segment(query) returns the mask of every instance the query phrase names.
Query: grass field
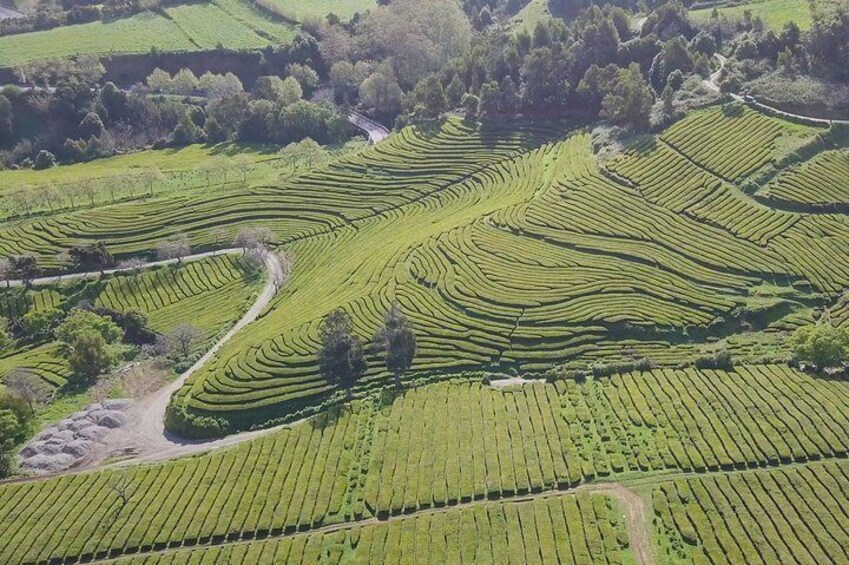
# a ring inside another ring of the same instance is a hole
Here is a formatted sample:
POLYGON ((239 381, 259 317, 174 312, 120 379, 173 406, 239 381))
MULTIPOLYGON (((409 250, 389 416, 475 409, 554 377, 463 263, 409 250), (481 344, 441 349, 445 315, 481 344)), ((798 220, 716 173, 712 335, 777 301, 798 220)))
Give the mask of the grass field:
POLYGON ((267 4, 280 14, 292 20, 301 21, 307 17, 315 17, 323 19, 330 13, 334 14, 344 21, 348 21, 357 13, 363 14, 368 11, 375 8, 378 4, 376 0, 266 0, 267 4))
MULTIPOLYGON (((780 31, 787 22, 793 21, 803 30, 807 30, 811 26, 812 17, 808 1, 804 0, 751 0, 737 5, 716 8, 718 12, 731 20, 743 20, 745 10, 750 11, 753 17, 759 17, 768 29, 780 31)), ((689 12, 690 19, 695 23, 708 23, 714 8, 697 9, 689 12)))
MULTIPOLYGON (((197 545, 216 545, 307 531, 278 543, 316 544, 332 553, 365 560, 357 540, 380 539, 380 544, 366 543, 372 560, 397 564, 413 524, 452 517, 479 534, 459 536, 461 552, 486 551, 468 540, 490 539, 487 519, 496 533, 518 532, 517 514, 528 555, 571 548, 574 559, 560 557, 560 562, 601 562, 628 563, 618 506, 601 495, 553 496, 527 504, 510 501, 523 496, 566 490, 577 485, 631 480, 673 496, 692 480, 708 483, 723 471, 771 467, 779 470, 750 472, 752 477, 778 476, 791 463, 801 472, 825 461, 835 469, 849 453, 849 416, 842 408, 849 399, 849 382, 817 378, 782 366, 742 366, 734 371, 652 371, 578 383, 536 384, 501 391, 459 379, 409 390, 391 400, 373 396, 239 446, 192 458, 0 487, 0 527, 12 535, 0 537, 0 558, 4 563, 37 562, 107 554, 112 556, 197 545), (349 533, 310 537, 309 530, 343 524, 349 533), (711 473, 674 481, 670 472, 711 473), (128 499, 125 505, 110 485, 125 485, 128 499), (553 547, 548 533, 553 527, 557 542, 553 547), (593 526, 579 534, 576 525, 593 526)), ((682 519, 667 523, 659 493, 654 493, 654 507, 667 547, 680 546, 671 540, 682 519)), ((667 503, 672 513, 692 516, 699 537, 713 535, 700 526, 699 512, 716 512, 699 498, 704 509, 667 503)), ((247 551, 248 547, 198 549, 191 559, 227 562, 218 552, 247 551)), ((134 562, 184 562, 187 554, 177 551, 134 562)), ((521 562, 522 545, 510 546, 517 536, 508 536, 509 562, 521 562)), ((452 524, 447 547, 433 547, 432 552, 452 551, 458 526, 452 524)), ((827 540, 833 533, 826 528, 812 532, 813 538, 827 540)), ((258 542, 249 551, 271 551, 258 542)), ((830 489, 840 501, 846 494, 830 489)))
POLYGON ((145 12, 126 18, 106 22, 102 21, 60 27, 49 30, 0 37, 0 66, 11 67, 41 59, 67 57, 73 55, 91 55, 104 56, 122 54, 146 54, 154 48, 161 52, 178 52, 212 50, 221 47, 234 50, 255 49, 267 46, 287 43, 295 37, 296 27, 270 18, 265 12, 242 0, 214 0, 209 3, 189 4, 165 8, 165 14, 145 12))

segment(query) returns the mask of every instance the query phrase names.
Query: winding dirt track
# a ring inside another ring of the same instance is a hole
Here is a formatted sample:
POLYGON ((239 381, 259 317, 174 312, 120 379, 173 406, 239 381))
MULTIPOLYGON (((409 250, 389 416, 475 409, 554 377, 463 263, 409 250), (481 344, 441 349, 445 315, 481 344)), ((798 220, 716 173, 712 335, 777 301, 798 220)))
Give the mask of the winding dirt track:
MULTIPOLYGON (((370 518, 345 522, 304 530, 279 534, 256 539, 250 537, 236 541, 224 541, 184 549, 200 549, 204 547, 242 545, 258 541, 266 541, 286 538, 301 534, 327 534, 349 530, 353 528, 407 520, 426 515, 440 514, 463 508, 473 507, 485 504, 515 504, 539 499, 579 493, 595 493, 607 495, 617 500, 626 512, 623 517, 628 531, 631 546, 637 565, 651 565, 655 563, 652 546, 652 538, 646 501, 637 493, 620 483, 599 483, 583 485, 568 489, 554 489, 531 494, 514 496, 495 500, 481 499, 449 506, 433 507, 385 518, 370 518)), ((168 548, 143 552, 132 553, 137 557, 156 555, 177 551, 181 548, 168 548)), ((112 558, 95 559, 89 563, 110 563, 123 556, 110 557, 112 558)))
POLYGON ((223 447, 251 439, 274 429, 236 434, 216 440, 198 441, 187 440, 176 436, 167 431, 164 424, 166 410, 172 395, 195 373, 208 363, 219 350, 242 329, 257 319, 276 294, 276 281, 282 280, 282 267, 275 253, 267 253, 265 261, 268 273, 268 281, 252 306, 234 326, 205 354, 176 380, 134 405, 128 412, 130 420, 126 426, 112 431, 81 464, 74 467, 71 472, 79 472, 98 466, 109 457, 120 456, 128 457, 120 463, 127 464, 176 457, 223 447))

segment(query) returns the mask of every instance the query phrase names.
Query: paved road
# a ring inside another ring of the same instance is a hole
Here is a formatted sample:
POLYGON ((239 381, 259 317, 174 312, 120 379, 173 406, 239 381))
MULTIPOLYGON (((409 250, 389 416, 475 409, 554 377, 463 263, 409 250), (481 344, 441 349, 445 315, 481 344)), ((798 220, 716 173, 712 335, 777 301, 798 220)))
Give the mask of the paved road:
MULTIPOLYGON (((800 114, 791 113, 769 105, 759 102, 755 99, 750 97, 748 100, 739 94, 733 93, 729 93, 732 99, 737 101, 776 115, 787 118, 794 119, 819 125, 827 125, 838 124, 849 125, 849 120, 819 118, 800 114)), ((727 58, 717 52, 714 55, 720 63, 720 68, 709 76, 704 82, 707 87, 716 92, 721 92, 718 81, 723 70, 727 62, 727 58)))
MULTIPOLYGON (((116 268, 104 270, 102 273, 98 271, 78 273, 74 273, 36 278, 30 283, 34 286, 44 285, 57 283, 65 280, 97 278, 104 274, 106 275, 129 272, 135 270, 137 267, 127 267, 125 268, 116 268)), ((214 251, 195 254, 183 258, 182 262, 191 262, 206 258, 223 255, 242 253, 244 250, 237 248, 231 248, 214 251)), ((160 266, 178 263, 177 259, 166 260, 144 263, 140 268, 144 269, 156 266, 160 266)), ((6 282, 6 286, 16 287, 25 284, 20 280, 11 280, 6 282)))
POLYGON ((389 137, 390 131, 384 126, 356 112, 351 112, 348 118, 350 122, 367 133, 372 144, 376 144, 384 140, 389 137))

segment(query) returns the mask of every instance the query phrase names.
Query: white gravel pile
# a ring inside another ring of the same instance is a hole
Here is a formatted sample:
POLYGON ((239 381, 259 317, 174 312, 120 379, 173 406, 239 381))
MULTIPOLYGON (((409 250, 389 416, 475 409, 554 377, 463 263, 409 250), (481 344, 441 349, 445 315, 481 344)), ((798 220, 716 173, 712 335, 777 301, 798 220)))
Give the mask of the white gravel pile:
POLYGON ((98 442, 112 429, 120 428, 127 423, 126 410, 133 405, 133 400, 107 400, 93 404, 50 427, 40 433, 19 452, 19 467, 24 473, 35 475, 55 473, 68 469, 88 455, 98 442))

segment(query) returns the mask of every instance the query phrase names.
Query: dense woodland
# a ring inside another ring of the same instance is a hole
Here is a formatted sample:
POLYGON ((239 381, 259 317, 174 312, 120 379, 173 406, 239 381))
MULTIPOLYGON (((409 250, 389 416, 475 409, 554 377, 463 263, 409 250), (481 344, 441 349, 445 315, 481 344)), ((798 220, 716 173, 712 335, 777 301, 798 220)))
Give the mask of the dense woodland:
POLYGON ((846 66, 840 63, 849 53, 849 13, 839 6, 816 13, 813 27, 805 34, 792 22, 777 34, 754 17, 732 22, 717 17, 700 29, 689 23, 686 7, 678 1, 656 3, 639 30, 633 29, 633 5, 553 2, 552 12, 563 16, 538 22, 532 29, 517 29, 506 22, 519 6, 509 2, 476 2, 395 0, 345 23, 334 17, 304 20, 298 59, 306 62, 288 64, 246 86, 234 74, 196 76, 187 69, 173 75, 158 70, 137 85, 103 84, 104 67, 94 58, 82 57, 68 61, 43 61, 17 70, 22 80, 38 89, 5 88, 0 97, 0 145, 4 166, 49 166, 53 163, 87 160, 134 148, 232 140, 284 144, 309 137, 321 143, 341 143, 353 133, 322 87, 329 84, 336 103, 356 106, 380 121, 397 126, 436 119, 451 110, 473 119, 521 113, 589 117, 599 116, 613 124, 639 131, 664 125, 700 96, 686 76, 706 77, 712 70, 711 55, 718 50, 731 51, 738 62, 721 78, 728 90, 739 91, 744 82, 782 74, 846 82, 846 66))

